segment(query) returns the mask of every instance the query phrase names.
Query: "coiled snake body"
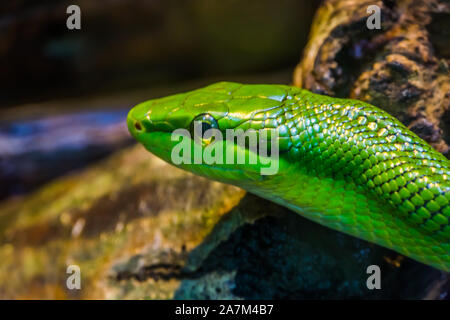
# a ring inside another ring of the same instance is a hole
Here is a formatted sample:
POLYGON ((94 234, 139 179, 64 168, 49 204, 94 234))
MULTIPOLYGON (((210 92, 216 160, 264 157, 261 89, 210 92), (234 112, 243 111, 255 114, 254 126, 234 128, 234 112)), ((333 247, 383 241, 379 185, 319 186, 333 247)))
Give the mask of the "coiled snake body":
MULTIPOLYGON (((389 248, 424 263, 445 271, 450 271, 450 171, 449 160, 383 110, 361 101, 324 96, 294 87, 279 85, 245 85, 227 82, 221 82, 204 88, 142 103, 131 110, 128 116, 128 127, 133 136, 153 153, 172 164, 171 153, 178 141, 173 141, 171 134, 176 129, 190 129, 194 120, 202 121, 207 128, 214 127, 225 133, 226 129, 272 129, 278 132, 279 151, 278 172, 274 175, 261 176, 260 165, 238 164, 176 164, 182 168, 211 179, 235 185, 289 208, 307 218, 326 226, 389 248)), ((248 154, 253 151, 242 145, 231 144, 235 151, 248 154)), ((230 141, 219 142, 225 148, 230 147, 230 141)))

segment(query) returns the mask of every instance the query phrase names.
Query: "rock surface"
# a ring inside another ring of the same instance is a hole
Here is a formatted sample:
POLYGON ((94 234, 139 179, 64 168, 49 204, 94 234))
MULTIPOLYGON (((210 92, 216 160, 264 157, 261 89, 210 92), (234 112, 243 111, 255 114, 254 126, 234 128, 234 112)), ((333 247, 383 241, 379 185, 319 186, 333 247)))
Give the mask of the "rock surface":
POLYGON ((128 299, 133 298, 156 299, 174 298, 185 299, 231 298, 248 299, 287 298, 291 299, 358 298, 445 298, 450 284, 443 273, 405 258, 391 251, 331 230, 308 221, 288 210, 238 189, 195 176, 175 168, 150 155, 140 146, 133 146, 80 173, 58 179, 26 198, 9 201, 0 207, 0 298, 89 299, 128 299), (382 272, 382 290, 368 290, 366 286, 366 267, 373 264, 380 265, 382 272), (71 290, 66 287, 68 265, 78 265, 81 271, 82 290, 71 290))
POLYGON ((185 263, 188 253, 201 242, 220 218, 240 201, 245 193, 236 188, 203 179, 173 168, 148 154, 140 145, 125 150, 100 164, 79 174, 74 174, 51 183, 27 198, 10 201, 0 208, 0 262, 0 298, 171 298, 180 281, 179 274, 185 263), (66 270, 69 265, 79 265, 81 272, 82 290, 69 290, 66 286, 67 275, 66 270))
POLYGON ((362 100, 387 110, 443 154, 449 157, 450 145, 450 38, 448 33, 450 29, 450 2, 443 0, 401 0, 397 1, 349 0, 329 0, 319 10, 313 24, 311 35, 302 60, 295 70, 294 77, 294 85, 319 93, 362 100), (377 5, 381 10, 381 29, 370 29, 365 25, 368 18, 367 8, 372 5, 377 5))

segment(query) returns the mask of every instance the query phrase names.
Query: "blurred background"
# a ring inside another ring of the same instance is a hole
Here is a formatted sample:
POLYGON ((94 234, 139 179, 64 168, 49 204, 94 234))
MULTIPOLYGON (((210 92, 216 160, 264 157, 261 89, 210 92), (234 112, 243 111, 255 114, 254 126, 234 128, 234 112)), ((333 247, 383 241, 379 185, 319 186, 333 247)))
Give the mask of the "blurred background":
MULTIPOLYGON (((318 299, 405 298, 449 299, 450 281, 438 271, 386 249, 312 223, 284 208, 228 185, 224 185, 176 170, 152 156, 132 140, 126 127, 126 114, 136 104, 146 100, 194 89, 219 81, 234 81, 246 83, 292 83, 294 68, 301 59, 315 13, 321 0, 2 0, 0 8, 0 298, 79 299, 177 298, 318 299), (373 264, 380 265, 383 271, 383 290, 366 290, 366 267, 373 264), (82 290, 73 290, 66 285, 68 265, 78 265, 82 271, 82 290), (81 30, 69 30, 67 8, 76 4, 81 10, 81 30)), ((448 63, 445 24, 448 14, 443 0, 343 0, 326 2, 327 8, 317 20, 331 42, 321 46, 320 55, 309 54, 302 67, 311 77, 307 88, 331 88, 338 95, 351 88, 359 90, 359 98, 366 101, 384 101, 392 111, 414 105, 407 115, 408 121, 417 121, 416 131, 430 137, 435 131, 430 118, 445 125, 446 113, 437 116, 435 106, 446 103, 448 63), (362 27, 367 17, 366 7, 375 3, 383 7, 383 31, 376 32, 362 27), (418 70, 419 76, 404 76, 409 70, 418 70), (416 120, 416 112, 434 114, 416 120), (378 63, 378 56, 395 58, 378 63)))
POLYGON ((290 83, 293 69, 300 59, 314 13, 321 1, 316 0, 251 0, 247 1, 231 0, 212 1, 208 0, 83 0, 77 1, 43 0, 38 1, 8 0, 0 3, 0 200, 27 193, 55 177, 85 166, 132 142, 125 127, 126 112, 135 104, 148 99, 194 88, 222 80, 252 83, 290 83), (81 9, 81 30, 67 30, 67 6, 77 4, 81 9))

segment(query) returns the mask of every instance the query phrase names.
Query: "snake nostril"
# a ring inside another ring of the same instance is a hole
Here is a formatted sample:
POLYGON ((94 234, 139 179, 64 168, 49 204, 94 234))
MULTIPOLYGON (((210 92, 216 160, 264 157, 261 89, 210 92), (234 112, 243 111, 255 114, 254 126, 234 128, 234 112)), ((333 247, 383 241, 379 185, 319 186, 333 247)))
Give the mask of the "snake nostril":
POLYGON ((135 122, 134 126, 137 131, 142 131, 142 127, 140 123, 139 122, 135 122))

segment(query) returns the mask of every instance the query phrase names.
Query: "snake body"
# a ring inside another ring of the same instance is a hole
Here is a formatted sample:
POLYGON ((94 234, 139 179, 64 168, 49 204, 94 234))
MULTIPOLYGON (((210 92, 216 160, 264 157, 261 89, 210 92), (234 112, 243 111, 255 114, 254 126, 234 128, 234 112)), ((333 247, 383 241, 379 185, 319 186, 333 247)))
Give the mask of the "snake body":
MULTIPOLYGON (((375 106, 356 100, 335 98, 316 94, 295 87, 280 85, 246 85, 228 82, 221 82, 197 90, 141 103, 132 109, 128 116, 128 126, 131 134, 151 152, 172 164, 171 151, 178 142, 170 138, 174 129, 189 129, 195 119, 202 119, 211 127, 211 120, 222 133, 229 129, 277 130, 278 134, 279 150, 279 169, 276 175, 261 176, 258 165, 240 164, 176 164, 181 168, 211 179, 235 185, 286 207, 309 219, 328 227, 386 247, 426 264, 445 271, 450 272, 450 171, 449 160, 408 129, 395 118, 375 106)), ((248 153, 252 151, 235 144, 236 152, 248 153)), ((230 141, 224 141, 224 148, 229 147, 230 141)))

